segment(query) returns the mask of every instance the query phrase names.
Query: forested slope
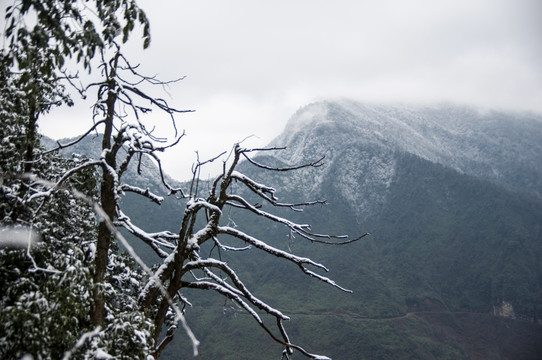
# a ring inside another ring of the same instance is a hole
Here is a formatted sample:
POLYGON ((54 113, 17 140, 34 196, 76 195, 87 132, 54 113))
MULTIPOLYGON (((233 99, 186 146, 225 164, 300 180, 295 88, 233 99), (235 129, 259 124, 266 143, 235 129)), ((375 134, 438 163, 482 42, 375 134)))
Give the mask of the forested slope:
MULTIPOLYGON (((220 258, 236 269, 254 293, 292 318, 286 325, 290 335, 312 350, 337 358, 394 358, 537 359, 542 353, 538 340, 542 335, 542 269, 538 259, 542 258, 542 204, 539 193, 541 122, 536 116, 499 113, 481 113, 468 108, 446 106, 427 108, 376 107, 348 102, 325 102, 310 105, 294 115, 284 133, 273 142, 272 146, 287 145, 287 150, 263 154, 255 158, 257 162, 279 167, 314 160, 326 155, 323 167, 295 172, 267 172, 244 163, 239 169, 255 181, 275 187, 280 200, 293 202, 310 199, 327 199, 327 205, 310 207, 292 216, 294 221, 313 224, 313 232, 358 235, 368 232, 372 235, 349 245, 334 246, 312 243, 291 233, 288 229, 232 210, 226 215, 237 228, 266 240, 274 246, 313 258, 330 268, 329 276, 354 293, 345 293, 302 275, 295 265, 265 256, 256 249, 240 253, 222 252, 220 258), (504 304, 514 311, 496 316, 504 304)), ((240 359, 275 358, 279 349, 242 309, 218 296, 185 290, 193 304, 187 311, 187 317, 202 344, 202 358, 240 359)), ((129 215, 149 228, 177 230, 184 202, 166 197, 162 210, 150 211, 126 196, 129 215)), ((164 354, 166 358, 190 357, 190 345, 179 332, 176 340, 164 354)), ((218 250, 210 246, 201 251, 216 256, 218 250)), ((200 182, 200 193, 204 195, 209 184, 200 182)), ((225 244, 241 245, 233 239, 222 238, 225 244)), ((261 203, 262 209, 270 209, 269 204, 261 203)), ((254 204, 262 200, 248 197, 254 204)), ((141 247, 143 257, 149 251, 141 247)))

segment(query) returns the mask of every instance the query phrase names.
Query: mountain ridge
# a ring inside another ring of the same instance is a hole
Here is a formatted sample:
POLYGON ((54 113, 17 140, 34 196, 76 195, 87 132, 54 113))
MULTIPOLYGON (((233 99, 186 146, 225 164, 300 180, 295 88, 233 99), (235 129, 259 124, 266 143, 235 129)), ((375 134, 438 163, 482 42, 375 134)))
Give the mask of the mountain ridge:
POLYGON ((325 154, 328 162, 336 161, 334 150, 337 146, 323 141, 323 134, 329 134, 339 140, 341 144, 363 145, 369 148, 379 147, 388 151, 404 151, 452 168, 460 172, 484 178, 513 190, 541 199, 542 155, 542 116, 535 114, 482 110, 471 107, 444 104, 431 106, 397 105, 369 105, 348 100, 335 101, 323 101, 307 105, 296 112, 289 121, 285 132, 270 142, 274 146, 285 146, 289 149, 276 157, 287 162, 300 163, 310 155, 325 154))
MULTIPOLYGON (((256 162, 279 167, 310 162, 326 155, 323 166, 291 172, 268 172, 242 162, 238 170, 258 182, 277 189, 276 195, 287 202, 326 199, 328 205, 306 208, 303 212, 286 215, 287 209, 271 209, 268 203, 260 204, 264 209, 298 222, 313 224, 313 232, 358 235, 369 232, 371 236, 351 245, 330 248, 291 237, 289 231, 277 225, 254 221, 249 217, 236 218, 234 210, 230 215, 240 229, 277 247, 311 258, 328 266, 331 278, 355 293, 345 294, 297 273, 293 267, 254 251, 221 255, 257 295, 293 317, 288 327, 295 340, 334 358, 388 358, 423 359, 446 358, 484 359, 498 354, 504 359, 537 359, 542 351, 536 340, 542 333, 542 271, 538 261, 542 256, 542 230, 541 169, 542 117, 443 105, 420 108, 331 101, 324 101, 301 108, 290 120, 288 127, 269 146, 287 146, 285 151, 257 153, 256 162), (505 301, 523 321, 495 316, 494 309, 505 301), (498 326, 498 333, 486 336, 488 329, 498 326)), ((260 333, 242 312, 211 296, 200 298, 186 290, 194 305, 186 312, 202 345, 202 358, 274 358, 273 343, 260 333)), ((144 228, 168 228, 175 232, 182 203, 175 204, 176 215, 155 215, 153 210, 132 216, 144 228)), ((165 352, 164 358, 178 358, 179 354, 189 355, 189 346, 181 339, 165 352)), ((134 203, 126 196, 127 207, 134 203)), ((249 202, 262 200, 247 198, 249 202)))

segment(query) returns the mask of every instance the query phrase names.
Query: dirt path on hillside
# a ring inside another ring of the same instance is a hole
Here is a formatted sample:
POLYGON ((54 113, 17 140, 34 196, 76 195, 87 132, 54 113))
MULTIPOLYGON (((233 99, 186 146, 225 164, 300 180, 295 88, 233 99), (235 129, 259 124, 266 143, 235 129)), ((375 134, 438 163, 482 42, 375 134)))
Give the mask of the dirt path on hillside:
POLYGON ((390 317, 368 317, 359 315, 351 312, 338 310, 329 311, 299 312, 289 312, 288 315, 304 316, 331 315, 340 317, 365 321, 392 321, 404 319, 413 317, 418 316, 436 314, 441 315, 445 314, 452 315, 484 315, 484 313, 462 312, 454 312, 445 310, 431 311, 418 311, 408 312, 404 314, 390 317))

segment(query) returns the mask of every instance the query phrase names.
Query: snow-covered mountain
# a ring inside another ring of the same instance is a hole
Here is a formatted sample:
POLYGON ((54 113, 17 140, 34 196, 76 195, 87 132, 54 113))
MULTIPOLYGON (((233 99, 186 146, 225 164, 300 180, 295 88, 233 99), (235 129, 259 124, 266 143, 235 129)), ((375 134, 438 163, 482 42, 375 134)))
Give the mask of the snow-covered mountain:
MULTIPOLYGON (((261 154, 260 164, 297 165, 325 157, 323 166, 284 174, 246 169, 245 173, 259 182, 276 187, 278 196, 287 201, 326 199, 328 206, 306 209, 301 215, 317 232, 357 234, 369 231, 372 237, 345 247, 318 247, 298 239, 286 245, 328 265, 335 280, 353 290, 352 296, 342 296, 306 283, 312 291, 287 291, 288 285, 281 282, 280 275, 268 276, 275 266, 259 258, 259 266, 247 270, 253 277, 266 279, 266 288, 281 289, 281 303, 286 308, 294 304, 310 315, 311 306, 337 314, 326 319, 315 309, 312 329, 326 329, 337 320, 336 332, 323 331, 325 339, 332 338, 325 353, 337 358, 451 358, 482 359, 491 357, 536 359, 542 349, 536 340, 542 333, 539 323, 542 312, 540 257, 542 252, 542 115, 493 111, 446 104, 429 106, 379 105, 343 100, 317 102, 303 107, 293 115, 282 134, 272 141, 271 146, 286 146, 287 150, 261 154), (514 309, 513 317, 523 321, 499 318, 499 309, 505 305, 514 309), (496 328, 508 329, 501 333, 495 332, 496 328)), ((274 236, 274 243, 283 245, 285 236, 275 229, 263 228, 263 236, 274 236)), ((250 225, 238 222, 242 228, 250 225)))
POLYGON ((287 150, 277 154, 277 158, 287 163, 296 164, 326 155, 324 166, 316 170, 308 170, 294 174, 289 186, 300 186, 305 193, 319 195, 325 182, 331 181, 336 190, 353 204, 359 216, 365 217, 376 211, 383 202, 396 170, 396 157, 398 153, 408 153, 468 175, 492 182, 513 191, 542 200, 542 115, 493 111, 446 104, 427 106, 366 104, 347 100, 314 102, 298 110, 289 121, 284 132, 272 142, 272 146, 286 146, 287 150), (306 182, 307 177, 314 179, 306 182))
MULTIPOLYGON (((139 186, 145 188, 149 188, 153 191, 162 194, 166 192, 161 183, 158 166, 147 157, 143 156, 140 162, 136 160, 132 161, 129 166, 125 177, 130 185, 139 186)), ((79 154, 91 159, 100 159, 101 153, 101 136, 90 134, 79 142, 71 146, 64 148, 60 151, 65 157, 70 157, 74 154, 79 154)), ((60 144, 67 144, 73 142, 76 138, 66 139, 61 139, 56 141, 42 135, 41 142, 46 149, 54 149, 60 144)), ((164 174, 166 180, 173 186, 177 186, 181 184, 174 180, 166 174, 164 174)))
MULTIPOLYGON (((256 252, 222 254, 226 262, 239 268, 239 273, 259 297, 269 298, 294 319, 292 336, 334 358, 460 358, 481 359, 491 357, 536 359, 541 352, 542 274, 540 267, 542 247, 542 115, 493 111, 446 104, 425 106, 370 104, 342 100, 317 102, 303 107, 292 116, 283 132, 269 146, 286 147, 285 151, 261 152, 255 160, 266 165, 297 165, 325 158, 321 167, 289 172, 269 172, 245 162, 238 170, 259 183, 275 187, 278 198, 287 202, 327 199, 327 206, 309 207, 291 216, 295 221, 312 224, 315 232, 358 235, 368 231, 373 235, 348 246, 324 247, 291 237, 289 231, 278 226, 255 222, 249 217, 235 218, 236 226, 281 248, 291 249, 329 266, 330 277, 354 292, 345 294, 297 274, 282 263, 256 252), (505 304, 520 321, 498 315, 505 304)), ((244 316, 228 316, 222 299, 215 304, 211 299, 190 309, 192 324, 200 337, 208 358, 270 358, 276 354, 265 337, 259 338, 244 316), (218 342, 225 334, 231 334, 225 342, 218 342)), ((167 200, 160 210, 141 205, 128 196, 124 201, 129 215, 149 229, 177 231, 183 202, 167 200)), ((133 169, 125 175, 125 181, 152 188, 160 186, 153 162, 147 162, 141 177, 133 169)), ((165 359, 189 356, 190 349, 180 335, 164 354, 165 359)), ((70 150, 96 157, 89 149, 100 149, 89 139, 70 150)), ((273 209, 264 202, 261 207, 273 213, 290 209, 273 209)))

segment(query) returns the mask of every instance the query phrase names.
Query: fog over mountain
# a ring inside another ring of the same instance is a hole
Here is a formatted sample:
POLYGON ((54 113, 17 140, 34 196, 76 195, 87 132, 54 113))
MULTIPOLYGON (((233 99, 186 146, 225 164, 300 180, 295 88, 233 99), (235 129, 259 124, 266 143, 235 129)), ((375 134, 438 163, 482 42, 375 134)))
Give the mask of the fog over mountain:
MULTIPOLYGON (((298 274, 295 269, 278 260, 264 256, 255 249, 239 254, 224 252, 221 258, 236 269, 258 297, 268 299, 293 319, 287 325, 291 336, 308 347, 337 359, 368 358, 434 359, 439 358, 485 359, 495 357, 503 359, 538 359, 542 353, 542 267, 542 115, 488 110, 445 104, 418 106, 361 103, 349 100, 315 102, 303 107, 292 116, 282 134, 270 143, 270 147, 286 147, 284 151, 261 152, 254 157, 257 162, 273 166, 298 165, 323 158, 323 166, 288 172, 269 172, 245 162, 238 170, 258 182, 275 188, 281 201, 327 199, 327 205, 308 208, 294 215, 293 220, 312 224, 314 232, 357 235, 370 231, 371 237, 346 246, 328 247, 292 237, 288 229, 229 214, 239 228, 282 248, 313 259, 330 267, 329 276, 354 293, 346 294, 298 274)), ((276 354, 277 346, 255 327, 243 311, 230 306, 221 299, 191 295, 193 306, 187 310, 187 317, 200 341, 203 359, 272 359, 276 354)), ((129 215, 145 229, 178 231, 183 202, 167 196, 161 210, 152 210, 126 196, 129 215)), ((190 348, 180 332, 163 357, 174 359, 182 354, 190 357, 190 348)), ((152 162, 146 162, 141 185, 148 176, 152 187, 158 186, 152 162)), ((281 211, 262 203, 262 208, 282 216, 281 211)), ((76 150, 84 154, 89 144, 81 143, 76 150)), ((205 196, 206 183, 202 181, 200 195, 205 196)), ((126 178, 137 176, 133 168, 126 178)), ((138 252, 145 256, 145 247, 139 247, 138 252)))
POLYGON ((300 163, 322 156, 326 157, 322 168, 302 171, 292 175, 291 184, 295 183, 302 187, 297 190, 319 195, 322 182, 328 181, 352 206, 358 216, 366 218, 378 211, 384 203, 396 170, 397 153, 408 153, 467 175, 490 181, 518 193, 540 199, 542 195, 542 116, 526 113, 498 112, 448 104, 425 106, 369 104, 346 100, 314 102, 298 110, 289 121, 284 133, 271 142, 273 146, 286 146, 287 150, 277 154, 277 158, 287 163, 300 163), (304 181, 305 176, 315 181, 304 181))
POLYGON ((452 358, 485 359, 496 354, 507 359, 536 359, 542 351, 536 340, 542 333, 539 323, 542 316, 542 270, 539 260, 542 256, 542 115, 494 111, 447 104, 421 106, 370 104, 341 100, 317 102, 303 107, 292 116, 283 133, 271 142, 271 146, 285 146, 287 150, 263 154, 257 159, 261 164, 296 165, 325 157, 322 167, 304 169, 284 175, 246 168, 246 173, 258 181, 275 187, 281 199, 327 199, 327 207, 306 210, 300 218, 313 225, 316 232, 336 232, 354 235, 369 231, 372 239, 344 248, 323 248, 297 240, 285 244, 287 233, 268 228, 260 230, 263 236, 273 236, 275 242, 309 254, 329 266, 334 279, 355 292, 349 297, 303 282, 311 290, 291 289, 276 271, 270 276, 272 265, 264 261, 246 270, 255 278, 266 279, 266 288, 281 289, 281 305, 299 310, 299 297, 306 299, 301 307, 313 329, 336 327, 320 345, 337 358, 452 358), (324 309, 335 315, 319 316, 317 309, 324 309))
MULTIPOLYGON (((311 154, 325 154, 327 165, 323 168, 328 170, 333 162, 342 161, 350 174, 361 171, 355 164, 365 163, 361 160, 366 156, 361 149, 374 151, 378 149, 383 155, 399 151, 412 154, 463 173, 491 181, 513 190, 540 198, 542 194, 541 186, 542 170, 542 115, 526 113, 501 112, 447 104, 429 106, 365 104, 347 100, 314 103, 300 109, 289 121, 283 134, 274 140, 272 144, 287 146, 289 150, 278 155, 285 161, 300 162, 311 154)), ((365 176, 377 177, 385 184, 393 173, 393 164, 387 161, 367 169, 365 176)))

